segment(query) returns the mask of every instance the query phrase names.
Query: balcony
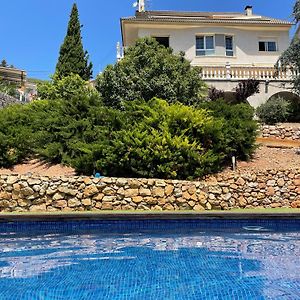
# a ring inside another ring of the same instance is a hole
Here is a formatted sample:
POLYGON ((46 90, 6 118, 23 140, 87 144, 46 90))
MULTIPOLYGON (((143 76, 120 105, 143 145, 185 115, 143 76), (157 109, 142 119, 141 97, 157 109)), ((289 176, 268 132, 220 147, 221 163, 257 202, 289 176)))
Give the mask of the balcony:
POLYGON ((293 76, 297 75, 297 72, 289 70, 283 71, 285 70, 278 70, 273 67, 242 67, 226 65, 227 66, 203 66, 201 72, 201 76, 203 80, 211 81, 218 80, 237 80, 256 79, 262 81, 288 81, 292 80, 293 76))
POLYGON ((22 86, 25 84, 26 80, 26 72, 22 70, 16 69, 14 68, 0 67, 0 79, 1 79, 19 84, 22 86))

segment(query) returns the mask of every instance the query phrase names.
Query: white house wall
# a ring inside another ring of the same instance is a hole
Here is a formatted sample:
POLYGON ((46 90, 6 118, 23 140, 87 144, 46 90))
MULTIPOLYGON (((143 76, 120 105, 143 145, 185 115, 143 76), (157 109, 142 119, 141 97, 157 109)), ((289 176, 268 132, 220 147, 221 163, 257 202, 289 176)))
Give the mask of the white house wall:
POLYGON ((169 36, 170 40, 170 47, 174 49, 175 52, 184 51, 186 54, 187 59, 191 61, 193 65, 216 65, 223 65, 227 62, 233 65, 246 66, 273 66, 276 62, 279 56, 288 46, 290 41, 288 28, 260 27, 253 28, 249 27, 218 27, 196 26, 187 28, 187 27, 174 26, 169 28, 161 28, 166 26, 157 25, 152 28, 138 28, 138 37, 155 36, 169 36), (235 53, 234 57, 220 56, 210 56, 196 57, 195 41, 195 37, 202 34, 203 35, 208 34, 209 35, 219 34, 232 35, 234 38, 234 47, 235 53), (278 48, 278 52, 259 52, 258 47, 259 40, 273 40, 277 41, 278 48))

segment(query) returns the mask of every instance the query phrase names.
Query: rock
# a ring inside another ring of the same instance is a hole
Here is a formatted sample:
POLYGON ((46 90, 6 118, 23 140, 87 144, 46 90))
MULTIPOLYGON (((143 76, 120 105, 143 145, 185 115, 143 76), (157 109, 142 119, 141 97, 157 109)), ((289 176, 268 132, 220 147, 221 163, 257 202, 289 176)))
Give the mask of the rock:
POLYGON ((34 194, 34 190, 29 187, 24 187, 26 188, 21 189, 21 191, 20 191, 22 195, 26 197, 34 194))
POLYGON ((68 201, 68 207, 72 208, 77 207, 81 205, 81 203, 78 199, 74 198, 70 199, 68 201))
POLYGON ((277 180, 277 184, 279 187, 283 187, 285 184, 285 182, 283 178, 281 178, 277 180))
POLYGON ((114 189, 110 187, 107 187, 101 192, 105 195, 109 195, 107 196, 114 195, 116 193, 114 189))
POLYGON ((53 197, 54 202, 55 201, 62 200, 64 199, 64 196, 60 193, 56 193, 53 197))
POLYGON ((189 185, 188 192, 190 195, 194 195, 195 194, 197 190, 195 185, 191 185, 190 187, 189 185))
POLYGON ((26 199, 18 199, 17 201, 19 206, 22 207, 26 207, 30 205, 31 203, 31 201, 26 199))
POLYGON ((46 190, 46 194, 50 196, 56 193, 58 191, 55 189, 49 188, 46 190))
POLYGON ((105 194, 100 193, 96 195, 93 197, 93 200, 97 201, 101 201, 103 199, 104 195, 105 194))
POLYGON ((190 200, 191 199, 191 195, 186 191, 187 192, 183 192, 182 197, 186 200, 190 200))
POLYGON ((270 196, 274 196, 275 195, 275 191, 273 187, 269 187, 267 190, 267 195, 270 196))
POLYGON ((89 185, 93 184, 93 182, 91 178, 87 177, 85 178, 84 178, 83 182, 85 185, 89 185))
POLYGON ((81 200, 82 205, 87 206, 92 206, 92 202, 91 199, 87 198, 86 199, 82 199, 82 202, 81 200))
POLYGON ((44 202, 43 204, 37 205, 33 205, 28 209, 32 212, 46 212, 47 210, 46 204, 44 202))
POLYGON ((40 179, 30 178, 27 180, 27 183, 31 186, 36 185, 40 185, 41 184, 41 180, 40 179))
POLYGON ((144 202, 150 205, 156 205, 158 202, 157 198, 149 197, 145 197, 144 200, 144 202))
POLYGON ((268 180, 267 182, 267 186, 275 186, 276 185, 276 181, 274 180, 268 180))
POLYGON ((241 196, 239 199, 239 206, 244 207, 247 205, 247 202, 245 198, 241 196))
POLYGON ((239 179, 238 177, 238 181, 237 179, 236 184, 240 186, 244 186, 246 182, 245 181, 244 179, 240 177, 239 179))
POLYGON ((174 190, 174 186, 172 185, 167 185, 165 188, 165 194, 166 196, 170 196, 173 192, 174 190))
POLYGON ((9 208, 10 206, 10 201, 6 200, 0 200, 0 208, 9 208))
POLYGON ((144 197, 149 196, 151 196, 151 190, 149 189, 142 188, 139 190, 139 194, 144 197))
POLYGON ((300 208, 300 200, 299 200, 292 202, 291 205, 292 208, 300 208))
POLYGON ((7 200, 11 199, 12 195, 10 193, 6 192, 0 192, 0 200, 7 200))
POLYGON ((62 209, 66 207, 67 207, 68 204, 66 200, 57 200, 59 201, 54 201, 52 204, 53 207, 62 209))
POLYGON ((103 203, 101 209, 104 210, 113 210, 113 206, 112 203, 108 202, 104 202, 106 203, 103 203))
POLYGON ((91 197, 98 193, 98 188, 94 185, 90 185, 84 189, 83 196, 85 198, 91 197))
POLYGON ((153 189, 153 196, 156 197, 164 197, 164 189, 160 187, 156 187, 154 188, 153 189))
POLYGON ((295 187, 296 186, 300 186, 300 179, 295 179, 294 182, 295 187))
POLYGON ((175 209, 172 204, 168 203, 164 205, 163 208, 165 210, 172 211, 176 210, 175 209))
POLYGON ((125 192, 125 197, 128 198, 134 197, 139 195, 139 190, 137 189, 126 189, 125 192))
POLYGON ((102 200, 103 204, 104 202, 107 203, 112 203, 116 200, 116 196, 104 196, 102 200))
POLYGON ((12 185, 16 183, 19 179, 18 176, 8 176, 7 180, 6 181, 7 184, 12 185))
POLYGON ((208 201, 206 204, 206 209, 208 210, 212 210, 212 206, 208 201))
POLYGON ((205 209, 202 205, 198 204, 196 204, 193 208, 193 210, 198 211, 204 211, 205 209))
POLYGON ((135 203, 141 203, 143 199, 141 196, 134 196, 136 197, 132 197, 132 201, 135 203))

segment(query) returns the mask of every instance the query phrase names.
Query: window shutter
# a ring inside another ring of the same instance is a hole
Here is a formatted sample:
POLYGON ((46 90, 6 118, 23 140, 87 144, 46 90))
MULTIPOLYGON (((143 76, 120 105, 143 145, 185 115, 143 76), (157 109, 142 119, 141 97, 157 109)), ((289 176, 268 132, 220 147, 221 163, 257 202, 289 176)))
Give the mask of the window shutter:
POLYGON ((216 34, 215 37, 215 52, 216 50, 215 54, 218 56, 224 56, 225 54, 225 35, 223 34, 216 34))

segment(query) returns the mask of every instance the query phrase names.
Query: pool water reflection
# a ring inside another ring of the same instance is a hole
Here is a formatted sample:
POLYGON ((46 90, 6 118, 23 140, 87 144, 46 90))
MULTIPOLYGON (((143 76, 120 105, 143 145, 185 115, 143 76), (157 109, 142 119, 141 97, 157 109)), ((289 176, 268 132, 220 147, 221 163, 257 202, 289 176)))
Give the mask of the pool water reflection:
POLYGON ((240 226, 238 230, 211 230, 195 226, 181 230, 168 228, 164 230, 152 230, 139 229, 121 232, 99 229, 48 230, 24 231, 2 230, 0 234, 0 299, 24 300, 43 299, 206 299, 300 299, 300 232, 296 230, 286 230, 282 231, 264 227, 260 229, 249 226, 240 226))

